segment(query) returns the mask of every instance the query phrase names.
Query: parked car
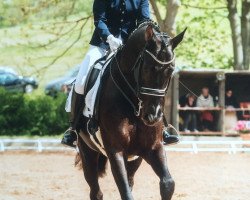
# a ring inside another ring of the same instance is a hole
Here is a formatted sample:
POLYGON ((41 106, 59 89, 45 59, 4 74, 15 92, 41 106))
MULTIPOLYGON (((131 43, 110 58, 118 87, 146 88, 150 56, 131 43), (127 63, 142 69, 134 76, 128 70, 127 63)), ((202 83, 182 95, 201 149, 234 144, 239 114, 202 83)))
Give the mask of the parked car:
POLYGON ((28 77, 18 76, 17 73, 13 73, 13 71, 9 70, 1 70, 0 68, 0 87, 4 87, 6 90, 16 92, 30 93, 35 89, 38 87, 38 82, 32 77, 28 77))
POLYGON ((8 72, 13 74, 18 75, 18 74, 13 68, 5 66, 0 66, 0 72, 6 72, 7 73, 8 72))
POLYGON ((80 67, 80 65, 77 65, 77 66, 68 71, 65 75, 54 80, 48 83, 45 88, 45 94, 55 97, 57 96, 58 92, 68 93, 71 88, 71 86, 77 75, 80 67))

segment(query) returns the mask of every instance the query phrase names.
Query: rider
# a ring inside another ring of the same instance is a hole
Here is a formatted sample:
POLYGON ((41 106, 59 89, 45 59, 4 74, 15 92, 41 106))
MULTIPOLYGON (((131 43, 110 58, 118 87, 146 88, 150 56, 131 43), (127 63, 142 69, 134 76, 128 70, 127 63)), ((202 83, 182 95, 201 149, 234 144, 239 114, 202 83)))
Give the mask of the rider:
MULTIPOLYGON (((150 19, 149 2, 148 0, 112 0, 108 1, 104 0, 94 0, 93 9, 95 29, 92 38, 90 42, 90 47, 82 63, 78 74, 76 80, 75 85, 72 92, 71 104, 70 121, 70 127, 65 133, 61 143, 72 147, 76 147, 74 143, 76 139, 77 135, 76 130, 78 120, 82 113, 84 102, 85 97, 84 92, 85 84, 87 75, 90 68, 98 59, 104 56, 107 49, 110 48, 111 51, 116 51, 124 42, 125 44, 131 32, 135 29, 138 23, 150 19)), ((166 127, 163 132, 163 141, 167 144, 177 143, 179 140, 177 135, 171 135, 168 132, 166 127)), ((169 126, 164 118, 164 123, 165 127, 169 126)))

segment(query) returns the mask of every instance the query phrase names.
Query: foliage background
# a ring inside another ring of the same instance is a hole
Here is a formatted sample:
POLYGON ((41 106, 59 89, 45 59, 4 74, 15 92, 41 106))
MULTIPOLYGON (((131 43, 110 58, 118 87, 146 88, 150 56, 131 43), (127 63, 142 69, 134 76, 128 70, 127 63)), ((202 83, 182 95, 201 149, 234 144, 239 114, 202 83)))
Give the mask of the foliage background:
POLYGON ((233 65, 232 45, 231 38, 231 32, 229 22, 227 18, 228 12, 226 8, 225 1, 221 0, 212 0, 208 1, 206 0, 202 1, 196 0, 183 0, 182 3, 183 4, 178 13, 177 18, 177 32, 180 32, 183 28, 183 26, 187 26, 188 28, 187 34, 184 41, 181 46, 177 49, 177 53, 178 59, 182 62, 178 65, 185 66, 194 68, 231 69, 233 65))
POLYGON ((64 107, 66 96, 64 95, 59 95, 56 99, 52 99, 51 97, 43 95, 33 97, 28 95, 10 93, 0 88, 0 105, 2 105, 0 108, 0 135, 17 136, 25 135, 28 136, 33 136, 37 135, 41 136, 50 135, 57 135, 62 133, 67 128, 68 124, 67 114, 64 109, 64 107))
MULTIPOLYGON (((21 75, 28 76, 36 76, 39 80, 39 88, 33 96, 7 93, 6 91, 0 90, 0 134, 7 135, 20 135, 24 133, 30 135, 58 134, 63 132, 67 126, 67 115, 64 111, 65 96, 61 96, 55 100, 44 95, 44 87, 49 81, 66 73, 68 70, 81 62, 86 51, 94 28, 92 14, 92 8, 93 0, 0 0, 0 66, 10 66, 17 70, 21 75)), ((223 69, 232 69, 233 61, 231 36, 231 32, 227 16, 226 2, 223 0, 181 0, 182 4, 177 16, 177 33, 188 27, 188 30, 184 40, 176 51, 177 59, 176 65, 180 68, 200 68, 223 69)), ((158 3, 161 12, 164 14, 167 0, 159 0, 158 3)))
MULTIPOLYGON (((40 80, 41 89, 50 80, 65 73, 68 69, 81 62, 85 52, 86 52, 93 28, 93 19, 84 20, 83 18, 92 15, 92 6, 93 0, 66 0, 62 1, 54 0, 2 0, 0 4, 0 65, 12 66, 17 69, 24 75, 30 75, 37 76, 40 80), (64 51, 72 45, 72 47, 63 55, 64 51), (78 35, 82 29, 82 35, 78 35)), ((206 0, 202 1, 196 0, 183 0, 182 5, 177 16, 177 32, 182 31, 186 26, 188 29, 185 39, 180 47, 176 50, 177 56, 177 64, 179 67, 232 69, 232 47, 230 26, 227 17, 228 13, 226 7, 226 2, 223 0, 206 0)), ((160 0, 159 5, 163 14, 165 11, 166 0, 160 0)))

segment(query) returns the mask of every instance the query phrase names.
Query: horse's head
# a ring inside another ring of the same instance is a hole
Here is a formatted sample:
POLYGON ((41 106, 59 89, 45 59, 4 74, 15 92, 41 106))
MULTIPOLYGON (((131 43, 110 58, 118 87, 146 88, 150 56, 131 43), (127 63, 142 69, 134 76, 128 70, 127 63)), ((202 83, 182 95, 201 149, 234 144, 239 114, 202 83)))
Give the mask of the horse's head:
POLYGON ((146 43, 145 47, 141 56, 142 58, 141 65, 135 73, 136 78, 138 83, 138 89, 140 97, 143 103, 140 116, 145 124, 152 126, 161 120, 163 116, 164 98, 166 92, 173 72, 175 67, 175 57, 174 50, 182 40, 185 33, 186 29, 181 33, 174 38, 170 38, 168 35, 156 30, 152 25, 148 25, 145 31, 145 39, 146 43))

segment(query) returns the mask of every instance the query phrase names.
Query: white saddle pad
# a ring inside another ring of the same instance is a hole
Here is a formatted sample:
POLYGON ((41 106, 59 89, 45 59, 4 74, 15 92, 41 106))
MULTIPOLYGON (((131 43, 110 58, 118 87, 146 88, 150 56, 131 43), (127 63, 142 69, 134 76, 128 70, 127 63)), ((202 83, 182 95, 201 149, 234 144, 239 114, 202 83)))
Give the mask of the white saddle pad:
POLYGON ((113 59, 109 59, 109 58, 114 55, 112 54, 111 53, 107 59, 109 61, 104 61, 97 63, 94 67, 95 69, 99 69, 101 70, 97 78, 95 83, 91 89, 90 89, 85 98, 85 107, 83 111, 83 115, 87 117, 92 117, 94 113, 94 108, 96 100, 97 93, 100 85, 101 79, 102 76, 106 69, 106 68, 111 61, 113 59))

